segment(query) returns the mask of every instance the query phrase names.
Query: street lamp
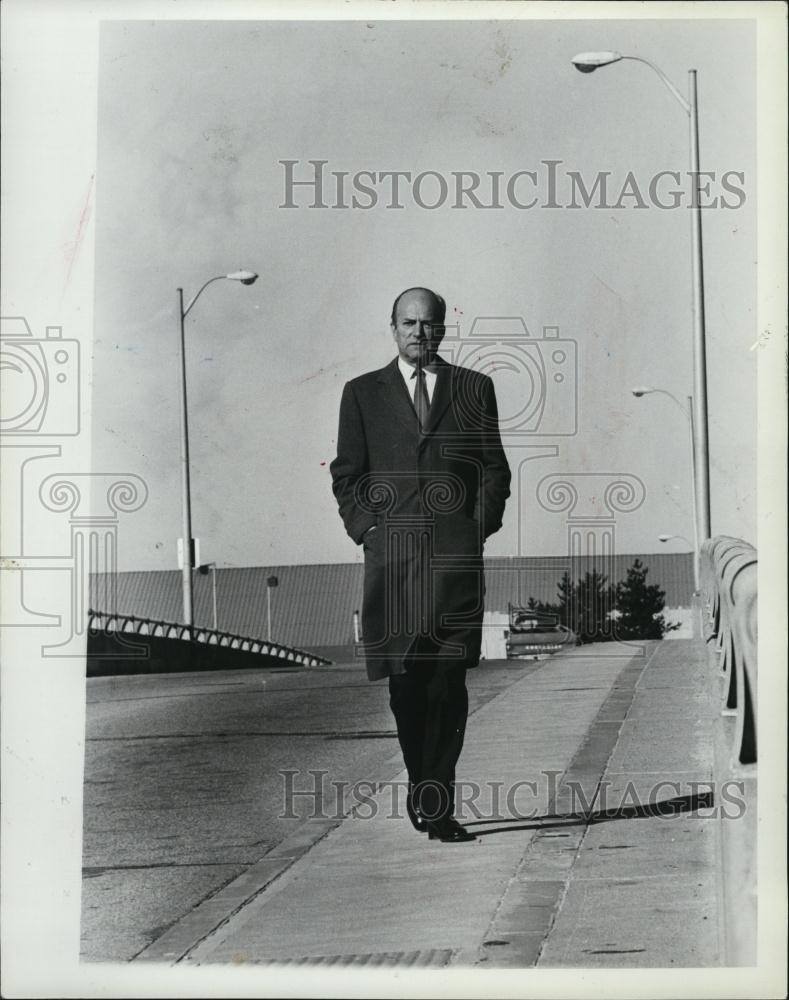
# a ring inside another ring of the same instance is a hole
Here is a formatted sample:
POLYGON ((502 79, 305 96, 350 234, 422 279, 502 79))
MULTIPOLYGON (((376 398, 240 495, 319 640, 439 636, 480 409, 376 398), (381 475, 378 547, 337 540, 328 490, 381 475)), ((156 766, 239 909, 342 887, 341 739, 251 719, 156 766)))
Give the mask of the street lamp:
POLYGON ((694 429, 694 421, 693 400, 692 396, 687 396, 687 409, 669 390, 647 386, 638 386, 631 389, 632 393, 637 399, 649 394, 662 394, 668 396, 679 408, 689 423, 690 443, 691 488, 692 500, 694 536, 695 542, 692 546, 694 554, 694 589, 699 592, 699 517, 696 478, 697 467, 696 456, 696 443, 694 429))
POLYGON ((212 591, 213 631, 218 631, 217 600, 216 565, 215 561, 198 566, 198 572, 202 575, 207 575, 210 569, 212 577, 212 591))
POLYGON ((688 538, 684 535, 670 534, 662 534, 658 536, 658 540, 662 543, 666 543, 671 540, 681 540, 683 541, 692 548, 692 544, 688 538))
POLYGON ((227 279, 238 281, 246 285, 252 285, 257 279, 258 275, 253 271, 241 270, 232 273, 216 276, 205 282, 184 308, 183 288, 177 288, 178 303, 181 382, 181 450, 183 558, 182 565, 183 617, 185 626, 192 627, 193 618, 192 570, 194 561, 191 526, 191 511, 186 373, 185 344, 185 319, 204 289, 214 281, 227 279))
POLYGON ((688 99, 684 97, 659 67, 644 58, 609 51, 581 53, 570 60, 580 72, 587 73, 625 59, 644 63, 655 72, 689 118, 690 132, 690 169, 692 188, 691 212, 692 228, 694 399, 695 415, 694 429, 695 491, 698 499, 695 512, 697 537, 704 540, 710 537, 709 449, 708 440, 706 349, 700 188, 699 181, 699 144, 696 70, 689 70, 688 99))

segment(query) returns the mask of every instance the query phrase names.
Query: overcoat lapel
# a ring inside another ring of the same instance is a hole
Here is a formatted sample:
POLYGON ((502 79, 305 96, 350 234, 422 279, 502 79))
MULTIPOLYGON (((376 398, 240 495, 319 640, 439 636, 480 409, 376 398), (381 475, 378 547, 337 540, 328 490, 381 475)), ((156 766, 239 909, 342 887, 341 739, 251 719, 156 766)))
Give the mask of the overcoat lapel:
POLYGON ((397 357, 390 364, 380 371, 377 380, 392 412, 401 422, 411 435, 419 431, 419 426, 418 418, 409 394, 399 370, 397 357))

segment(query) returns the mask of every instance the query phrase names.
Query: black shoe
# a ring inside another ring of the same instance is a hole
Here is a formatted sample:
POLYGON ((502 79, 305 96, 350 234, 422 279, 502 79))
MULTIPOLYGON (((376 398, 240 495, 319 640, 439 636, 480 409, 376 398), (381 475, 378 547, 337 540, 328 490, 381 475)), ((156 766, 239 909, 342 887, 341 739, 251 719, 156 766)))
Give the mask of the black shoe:
POLYGON ((409 792, 406 799, 406 808, 408 816, 414 828, 419 832, 427 832, 427 826, 425 821, 416 809, 413 803, 411 793, 409 792))
POLYGON ((475 834, 461 826, 454 818, 448 817, 443 819, 435 821, 424 821, 430 840, 438 839, 442 842, 449 843, 455 843, 471 841, 477 839, 475 834))

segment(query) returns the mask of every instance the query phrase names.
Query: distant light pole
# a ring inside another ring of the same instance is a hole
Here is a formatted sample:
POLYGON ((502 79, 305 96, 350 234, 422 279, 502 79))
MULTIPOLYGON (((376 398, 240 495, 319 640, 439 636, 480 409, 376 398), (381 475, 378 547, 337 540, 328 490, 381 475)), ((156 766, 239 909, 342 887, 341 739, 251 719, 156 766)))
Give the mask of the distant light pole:
POLYGON ((213 630, 218 632, 217 597, 216 568, 216 562, 199 565, 198 572, 202 575, 207 575, 210 569, 212 577, 212 600, 213 622, 213 630))
POLYGON ((243 284, 250 285, 256 281, 258 276, 255 272, 243 270, 227 274, 215 276, 204 283, 184 309, 183 288, 177 288, 178 302, 181 383, 181 458, 182 504, 183 558, 182 572, 183 616, 185 625, 191 627, 193 620, 192 572, 194 561, 191 521, 191 507, 189 457, 185 338, 185 319, 204 289, 214 281, 227 279, 239 281, 243 284))
POLYGON ((690 170, 692 186, 691 214, 692 226, 693 339, 695 420, 693 429, 695 445, 695 489, 698 500, 695 513, 697 521, 696 532, 699 539, 705 540, 710 537, 709 449, 708 440, 706 343, 701 212, 699 181, 699 144, 696 70, 689 70, 688 99, 684 97, 658 66, 645 59, 609 51, 582 53, 575 56, 571 61, 580 72, 590 73, 601 67, 626 59, 644 63, 655 72, 689 117, 690 133, 690 170))
POLYGON ((271 642, 272 633, 271 624, 271 589, 278 587, 278 577, 273 575, 267 578, 267 636, 268 642, 271 642))
MULTIPOLYGON (((691 396, 687 397, 687 408, 668 390, 646 386, 637 386, 630 391, 637 399, 649 394, 662 394, 668 396, 679 408, 689 423, 690 441, 691 492, 692 498, 694 537, 695 541, 692 545, 694 556, 694 589, 699 592, 699 561, 700 557, 698 496, 696 482, 697 463, 696 458, 696 440, 694 430, 694 421, 693 400, 691 396)), ((662 541, 664 536, 660 536, 662 541)))

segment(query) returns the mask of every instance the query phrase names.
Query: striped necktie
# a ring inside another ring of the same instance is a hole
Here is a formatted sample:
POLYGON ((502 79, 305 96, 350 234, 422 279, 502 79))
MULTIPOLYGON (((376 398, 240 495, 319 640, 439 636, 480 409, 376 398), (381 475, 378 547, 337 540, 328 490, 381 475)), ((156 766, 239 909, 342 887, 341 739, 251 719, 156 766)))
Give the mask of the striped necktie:
POLYGON ((425 373, 423 367, 416 367, 410 378, 417 378, 414 397, 414 404, 420 425, 423 429, 426 425, 430 406, 426 383, 425 373))

